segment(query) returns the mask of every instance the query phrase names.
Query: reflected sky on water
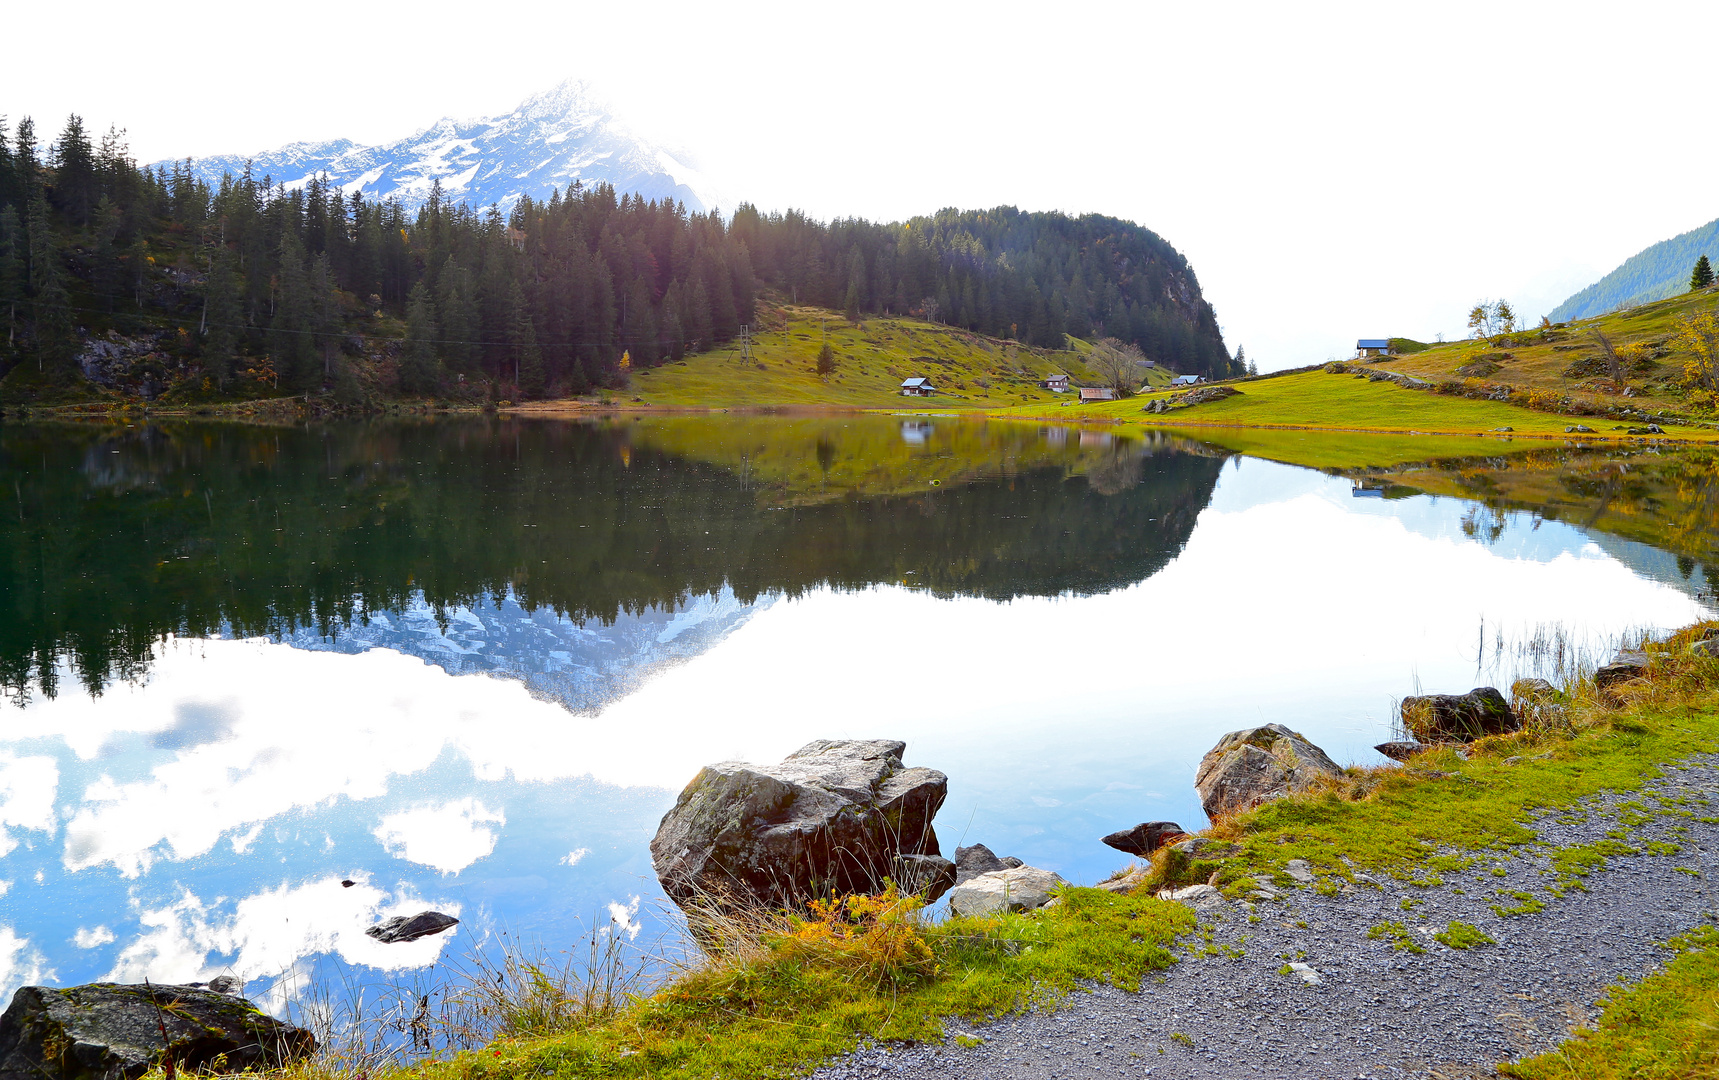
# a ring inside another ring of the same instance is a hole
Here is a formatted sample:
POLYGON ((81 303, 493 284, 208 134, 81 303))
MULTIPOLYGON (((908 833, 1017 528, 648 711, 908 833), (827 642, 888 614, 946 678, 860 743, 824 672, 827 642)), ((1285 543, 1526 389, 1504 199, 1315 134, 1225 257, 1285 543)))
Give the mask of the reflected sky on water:
POLYGON ((1222 732, 1266 721, 1294 726, 1341 761, 1375 765, 1399 696, 1509 680, 1514 654, 1497 648, 1553 624, 1595 648, 1629 630, 1679 625, 1707 615, 1703 575, 1664 550, 1504 507, 1475 528, 1476 503, 1456 497, 1358 497, 1351 479, 1165 440, 1138 443, 1101 433, 856 418, 838 423, 570 430, 510 427, 292 434, 283 448, 254 433, 111 439, 76 433, 5 444, 13 469, 40 451, 50 487, 7 535, 8 603, 34 621, 5 633, 14 704, 0 711, 0 984, 127 979, 185 980, 236 971, 257 992, 331 957, 378 978, 421 970, 506 931, 558 945, 595 920, 652 931, 658 892, 645 848, 660 816, 702 764, 727 758, 774 761, 815 737, 904 738, 910 762, 947 772, 950 796, 936 822, 945 850, 976 841, 1087 883, 1123 861, 1096 838, 1145 819, 1204 824, 1191 782, 1197 760, 1222 732), (42 543, 56 527, 76 544, 111 545, 110 518, 161 549, 103 569, 42 543), (385 946, 362 933, 382 917, 431 907, 460 916, 457 932, 385 946), (300 517, 302 548, 264 559, 280 506, 300 517), (108 653, 66 612, 95 606, 113 626, 108 653), (56 692, 15 674, 52 647, 56 692), (57 482, 51 452, 79 465, 57 482))

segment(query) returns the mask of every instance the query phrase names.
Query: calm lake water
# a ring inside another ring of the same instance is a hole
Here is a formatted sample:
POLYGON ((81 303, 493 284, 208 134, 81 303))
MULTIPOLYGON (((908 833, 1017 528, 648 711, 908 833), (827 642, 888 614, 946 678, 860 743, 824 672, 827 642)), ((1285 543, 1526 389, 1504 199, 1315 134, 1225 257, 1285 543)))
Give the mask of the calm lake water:
POLYGON ((103 979, 185 981, 233 971, 271 1005, 333 964, 349 980, 411 977, 506 932, 556 948, 596 921, 650 934, 660 898, 646 847, 662 814, 702 764, 727 758, 774 761, 815 737, 904 738, 910 763, 945 770, 951 785, 937 825, 945 850, 974 841, 1090 884, 1125 861, 1097 837, 1146 819, 1204 824, 1191 781, 1196 762, 1223 731, 1274 720, 1301 730, 1339 760, 1376 765, 1400 695, 1507 681, 1527 663, 1516 646, 1551 625, 1595 649, 1633 629, 1675 626, 1711 614, 1717 492, 1711 458, 1525 448, 1500 441, 1497 456, 1339 477, 1187 439, 910 416, 653 418, 587 423, 450 418, 279 428, 213 424, 0 427, 0 956, 0 988, 103 979), (362 933, 382 917, 430 908, 459 915, 457 931, 406 945, 380 945, 362 933))

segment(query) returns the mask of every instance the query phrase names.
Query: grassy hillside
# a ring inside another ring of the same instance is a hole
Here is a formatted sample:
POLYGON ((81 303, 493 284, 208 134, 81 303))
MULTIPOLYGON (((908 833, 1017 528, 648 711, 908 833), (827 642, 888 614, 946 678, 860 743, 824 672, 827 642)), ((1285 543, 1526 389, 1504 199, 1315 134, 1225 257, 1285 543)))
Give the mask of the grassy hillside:
POLYGON ((1574 294, 1552 311, 1550 318, 1556 322, 1594 317, 1626 306, 1670 298, 1687 290, 1692 267, 1702 254, 1719 260, 1719 218, 1695 229, 1655 244, 1634 255, 1598 281, 1574 294))
MULTIPOLYGON (((759 302, 760 330, 753 338, 753 361, 744 361, 737 343, 656 368, 634 372, 631 390, 621 397, 657 407, 748 407, 841 406, 860 408, 983 409, 1066 400, 1072 396, 1039 389, 1036 383, 1052 372, 1068 373, 1075 384, 1101 382, 1084 362, 1092 346, 1074 339, 1067 350, 1039 349, 910 318, 866 318, 856 323, 835 312, 813 307, 759 302), (899 383, 915 375, 930 378, 941 393, 926 399, 904 399, 899 383), (835 371, 819 376, 815 362, 826 339, 834 353, 835 371)), ((1146 374, 1154 384, 1166 384, 1172 375, 1157 368, 1146 374)))

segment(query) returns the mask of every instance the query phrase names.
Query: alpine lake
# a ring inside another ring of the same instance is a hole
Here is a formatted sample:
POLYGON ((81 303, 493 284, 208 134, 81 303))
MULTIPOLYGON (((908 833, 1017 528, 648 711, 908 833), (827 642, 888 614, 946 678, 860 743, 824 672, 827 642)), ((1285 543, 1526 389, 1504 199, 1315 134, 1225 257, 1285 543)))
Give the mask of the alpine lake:
POLYGON ((1465 690, 1600 661, 1626 637, 1715 615, 1719 572, 1719 454, 1715 450, 1252 432, 1143 432, 911 415, 724 415, 546 419, 457 415, 273 426, 232 422, 6 423, 0 434, 0 994, 27 983, 200 980, 236 973, 264 1006, 283 1011, 318 981, 423 985, 470 953, 509 940, 556 952, 598 927, 643 942, 672 928, 646 847, 663 813, 706 762, 774 762, 815 738, 905 739, 907 762, 947 772, 950 792, 936 822, 944 851, 976 842, 1090 885, 1128 861, 1098 837, 1148 819, 1205 825, 1192 780, 1197 762, 1223 732, 1272 721, 1298 729, 1340 763, 1379 764, 1402 695, 1465 690), (409 943, 383 944, 363 932, 384 918, 432 909, 458 916, 458 928, 409 943))

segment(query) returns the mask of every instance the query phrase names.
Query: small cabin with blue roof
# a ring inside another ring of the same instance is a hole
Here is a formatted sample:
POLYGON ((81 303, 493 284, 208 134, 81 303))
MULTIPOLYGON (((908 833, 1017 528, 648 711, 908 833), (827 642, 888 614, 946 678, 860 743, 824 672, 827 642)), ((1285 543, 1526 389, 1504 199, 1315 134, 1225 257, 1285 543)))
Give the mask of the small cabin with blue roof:
POLYGON ((1388 356, 1392 354, 1391 339, 1359 339, 1357 343, 1357 353, 1358 357, 1388 356))
POLYGON ((903 396, 930 396, 936 392, 929 379, 924 377, 914 377, 904 380, 901 384, 901 392, 903 396))

